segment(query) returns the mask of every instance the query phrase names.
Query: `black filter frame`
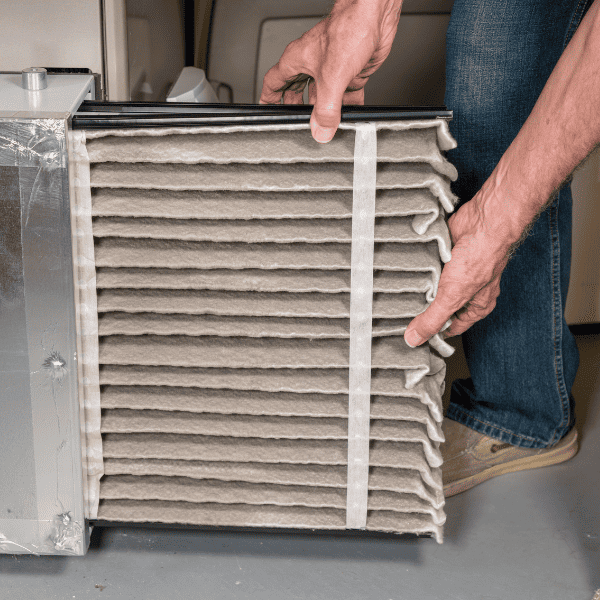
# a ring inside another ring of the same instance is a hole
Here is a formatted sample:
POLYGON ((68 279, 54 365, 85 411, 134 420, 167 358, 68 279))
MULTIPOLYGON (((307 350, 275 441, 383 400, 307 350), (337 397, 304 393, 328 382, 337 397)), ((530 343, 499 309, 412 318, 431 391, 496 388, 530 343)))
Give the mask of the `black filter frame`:
POLYGON ((196 531, 208 534, 215 533, 239 535, 243 534, 273 536, 302 536, 306 538, 314 537, 331 538, 353 538, 369 540, 377 539, 382 540, 403 540, 434 539, 429 534, 399 533, 373 530, 353 529, 326 529, 250 526, 222 526, 179 523, 153 522, 137 522, 115 521, 99 519, 86 520, 89 526, 104 528, 111 528, 115 527, 160 530, 177 530, 196 531))
MULTIPOLYGON (((295 123, 309 123, 313 105, 224 104, 175 103, 171 102, 104 102, 84 101, 78 110, 72 117, 71 125, 73 129, 111 129, 157 127, 183 127, 209 125, 229 126, 236 125, 265 125, 295 123)), ((453 113, 444 107, 415 107, 347 105, 341 108, 341 122, 381 121, 414 119, 452 119, 453 113)))

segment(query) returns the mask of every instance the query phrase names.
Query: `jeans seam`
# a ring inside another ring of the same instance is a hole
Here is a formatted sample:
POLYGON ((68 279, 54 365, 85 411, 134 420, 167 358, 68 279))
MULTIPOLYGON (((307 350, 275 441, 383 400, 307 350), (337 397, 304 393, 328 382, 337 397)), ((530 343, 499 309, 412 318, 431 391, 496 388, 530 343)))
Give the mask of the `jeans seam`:
POLYGON ((563 51, 572 37, 572 36, 579 25, 582 19, 581 14, 585 11, 585 7, 588 5, 588 0, 579 0, 576 8, 572 16, 563 44, 563 51), (580 12, 580 6, 581 8, 583 3, 583 8, 580 12))
MULTIPOLYGON (((566 398, 563 363, 561 350, 557 347, 558 327, 560 323, 560 347, 562 350, 562 324, 563 318, 562 303, 557 306, 557 291, 560 292, 560 243, 558 231, 558 205, 560 201, 560 193, 551 209, 550 224, 551 236, 553 240, 552 249, 552 258, 553 266, 552 270, 553 302, 553 325, 554 367, 562 414, 561 424, 555 429, 549 445, 552 445, 558 433, 564 427, 565 419, 570 422, 570 399, 566 398), (554 233, 554 225, 556 221, 556 237, 554 233), (555 246, 559 247, 555 252, 555 246)), ((572 15, 563 44, 563 52, 581 23, 584 14, 589 6, 591 0, 579 0, 572 15)))
POLYGON ((505 429, 494 424, 483 421, 473 416, 458 406, 453 404, 452 408, 457 411, 476 422, 489 427, 496 430, 507 434, 514 437, 524 440, 528 440, 539 444, 542 440, 535 438, 514 433, 505 429))
POLYGON ((560 243, 558 229, 558 206, 560 199, 560 194, 550 208, 550 216, 549 220, 552 243, 552 282, 553 304, 553 335, 554 357, 554 366, 557 388, 562 416, 560 424, 556 427, 548 445, 553 444, 560 430, 564 427, 565 419, 569 420, 568 409, 566 405, 568 398, 565 402, 566 390, 562 365, 562 308, 560 290, 560 243))

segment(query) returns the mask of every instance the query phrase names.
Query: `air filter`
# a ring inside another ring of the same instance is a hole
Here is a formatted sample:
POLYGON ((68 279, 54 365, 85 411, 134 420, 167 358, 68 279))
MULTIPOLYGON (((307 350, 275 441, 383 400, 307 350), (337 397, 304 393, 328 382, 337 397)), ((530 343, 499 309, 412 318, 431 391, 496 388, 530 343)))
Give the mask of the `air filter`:
POLYGON ((449 185, 457 173, 442 153, 455 145, 444 119, 343 122, 331 143, 322 146, 313 141, 308 123, 173 127, 72 131, 76 186, 75 239, 87 441, 89 518, 107 521, 325 529, 360 529, 432 535, 441 543, 444 520, 440 449, 445 357, 453 351, 438 335, 427 345, 412 349, 402 340, 406 325, 434 299, 443 262, 449 260, 451 245, 445 218, 456 202, 449 185))

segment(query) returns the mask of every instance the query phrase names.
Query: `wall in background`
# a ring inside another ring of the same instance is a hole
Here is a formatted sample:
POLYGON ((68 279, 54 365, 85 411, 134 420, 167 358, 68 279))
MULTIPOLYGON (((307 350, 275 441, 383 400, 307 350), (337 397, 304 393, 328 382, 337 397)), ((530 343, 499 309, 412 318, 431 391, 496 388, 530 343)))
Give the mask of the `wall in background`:
POLYGON ((31 67, 79 68, 89 68, 96 73, 102 73, 102 44, 99 0, 61 0, 60 3, 46 0, 28 0, 24 2, 12 2, 8 0, 0 0, 0 71, 19 71, 31 67))
POLYGON ((572 181, 573 204, 573 247, 570 285, 565 314, 568 324, 600 323, 600 237, 599 233, 600 213, 600 148, 597 148, 576 172, 572 181))
POLYGON ((141 101, 164 101, 171 87, 177 79, 184 65, 184 49, 181 5, 179 0, 127 0, 129 60, 131 99, 141 101))
POLYGON ((212 6, 212 0, 196 0, 195 7, 196 11, 195 24, 195 43, 196 47, 195 58, 195 66, 206 71, 206 62, 210 17, 212 6))

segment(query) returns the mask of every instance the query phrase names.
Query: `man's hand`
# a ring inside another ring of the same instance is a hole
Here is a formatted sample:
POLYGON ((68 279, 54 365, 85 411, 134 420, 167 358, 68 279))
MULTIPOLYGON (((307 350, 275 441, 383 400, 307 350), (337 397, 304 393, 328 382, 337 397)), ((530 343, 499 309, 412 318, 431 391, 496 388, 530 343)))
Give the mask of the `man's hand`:
POLYGON ((260 104, 278 104, 282 101, 287 104, 303 104, 302 95, 307 82, 309 82, 309 102, 314 105, 310 121, 312 134, 315 140, 321 143, 330 142, 341 122, 341 104, 364 105, 364 87, 370 75, 374 73, 388 56, 396 33, 403 0, 337 0, 331 14, 299 38, 288 45, 278 63, 268 71, 263 81, 263 87, 260 100, 260 104))
POLYGON ((405 341, 413 347, 421 344, 440 331, 452 315, 456 315, 449 329, 443 334, 447 337, 461 334, 476 322, 489 314, 495 307, 497 298, 500 293, 500 277, 507 263, 511 244, 507 235, 491 228, 486 219, 477 195, 470 201, 466 203, 449 219, 448 223, 453 243, 452 258, 443 268, 436 297, 426 310, 411 321, 405 333, 405 341))

